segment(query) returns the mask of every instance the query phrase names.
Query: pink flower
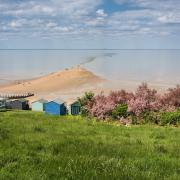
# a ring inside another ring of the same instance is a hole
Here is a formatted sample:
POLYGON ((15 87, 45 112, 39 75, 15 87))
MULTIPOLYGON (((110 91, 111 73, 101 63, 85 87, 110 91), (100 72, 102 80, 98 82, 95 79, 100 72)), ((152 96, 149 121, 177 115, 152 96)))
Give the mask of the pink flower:
POLYGON ((158 95, 156 90, 148 88, 147 84, 145 83, 144 83, 140 86, 139 86, 133 98, 128 101, 128 110, 129 112, 133 112, 136 116, 140 116, 143 112, 148 111, 156 111, 160 109, 161 107, 160 96, 158 95))
POLYGON ((113 91, 107 96, 105 96, 102 92, 101 94, 94 97, 92 101, 86 107, 90 113, 90 115, 97 118, 98 119, 105 119, 109 117, 109 113, 114 109, 115 109, 116 106, 120 104, 127 103, 127 101, 133 97, 133 94, 131 93, 129 93, 123 90, 119 91, 116 91, 118 92, 113 91))

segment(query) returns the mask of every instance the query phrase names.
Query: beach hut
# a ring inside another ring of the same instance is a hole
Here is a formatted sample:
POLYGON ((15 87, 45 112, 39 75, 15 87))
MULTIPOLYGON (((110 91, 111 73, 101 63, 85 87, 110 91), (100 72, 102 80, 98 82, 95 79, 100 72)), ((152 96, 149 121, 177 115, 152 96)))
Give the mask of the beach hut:
POLYGON ((28 100, 24 99, 16 99, 18 100, 8 101, 6 105, 8 109, 12 109, 23 110, 29 110, 29 107, 28 100))
POLYGON ((5 109, 6 107, 6 99, 2 98, 0 98, 0 109, 5 109))
POLYGON ((47 114, 58 115, 65 115, 66 113, 66 107, 64 101, 57 99, 52 101, 51 101, 45 104, 45 111, 47 114))
POLYGON ((77 101, 74 102, 69 104, 68 105, 68 113, 72 115, 79 115, 81 110, 81 107, 79 102, 77 101))
POLYGON ((38 111, 43 112, 45 109, 45 104, 49 102, 48 101, 44 99, 40 99, 40 100, 35 101, 31 103, 32 109, 32 111, 38 111))

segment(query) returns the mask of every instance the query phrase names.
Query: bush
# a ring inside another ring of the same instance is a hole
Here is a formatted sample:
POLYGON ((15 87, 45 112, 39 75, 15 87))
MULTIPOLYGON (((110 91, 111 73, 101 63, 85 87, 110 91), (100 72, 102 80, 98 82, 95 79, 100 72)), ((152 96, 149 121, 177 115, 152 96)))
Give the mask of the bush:
POLYGON ((128 114, 127 113, 128 108, 127 104, 122 104, 118 105, 112 112, 112 115, 113 119, 120 119, 122 117, 126 118, 128 114))
POLYGON ((176 88, 172 88, 168 90, 168 93, 164 94, 165 95, 161 98, 163 99, 161 100, 164 106, 168 106, 178 108, 180 108, 180 85, 176 85, 178 86, 176 88))
POLYGON ((80 98, 78 98, 78 102, 80 103, 81 107, 81 115, 86 116, 89 114, 89 111, 86 106, 90 103, 91 103, 94 97, 94 93, 92 92, 85 92, 84 96, 80 98))
POLYGON ((178 125, 180 122, 180 111, 175 111, 177 112, 165 112, 161 114, 160 119, 160 124, 163 125, 171 124, 174 125, 178 125))
POLYGON ((143 118, 145 123, 150 123, 159 124, 160 123, 160 119, 161 115, 160 112, 145 112, 147 113, 143 113, 143 118))
POLYGON ((149 88, 146 83, 142 83, 137 89, 135 93, 129 93, 124 90, 118 91, 112 91, 107 95, 103 93, 98 95, 94 95, 94 93, 90 92, 86 92, 84 96, 78 99, 78 100, 81 105, 81 114, 84 116, 93 117, 99 120, 119 119, 119 120, 123 117, 125 120, 129 116, 133 124, 150 123, 165 125, 166 124, 171 124, 175 125, 179 124, 179 118, 180 98, 180 86, 169 90, 166 94, 162 95, 158 94, 156 90, 149 88))
POLYGON ((159 95, 158 95, 156 90, 154 89, 150 89, 146 83, 143 83, 142 85, 138 87, 134 96, 134 98, 130 99, 128 102, 128 111, 134 114, 138 117, 142 117, 143 114, 148 111, 148 112, 152 111, 156 111, 160 109, 161 108, 161 104, 159 95))
POLYGON ((145 113, 143 116, 143 120, 144 118, 145 123, 151 123, 163 125, 169 125, 167 124, 171 125, 169 124, 174 125, 178 125, 180 122, 180 111, 176 111, 174 112, 155 112, 145 113))
POLYGON ((120 104, 127 104, 127 101, 133 97, 133 94, 131 93, 126 92, 125 90, 120 90, 122 91, 114 91, 110 92, 110 94, 106 96, 106 95, 102 93, 98 95, 97 95, 92 99, 90 103, 87 104, 86 108, 88 109, 89 113, 90 116, 95 117, 100 120, 107 119, 112 119, 112 111, 120 104))

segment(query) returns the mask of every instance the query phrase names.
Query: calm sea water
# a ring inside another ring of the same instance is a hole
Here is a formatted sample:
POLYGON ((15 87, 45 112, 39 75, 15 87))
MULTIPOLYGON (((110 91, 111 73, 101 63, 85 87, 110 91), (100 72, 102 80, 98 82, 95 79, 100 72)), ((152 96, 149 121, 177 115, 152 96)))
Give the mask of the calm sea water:
POLYGON ((154 83, 161 83, 180 84, 180 50, 112 50, 76 50, 72 51, 62 50, 18 50, 9 51, 5 50, 0 50, 0 83, 10 82, 12 80, 32 78, 40 76, 53 72, 80 65, 95 73, 104 77, 107 79, 127 81, 137 81, 139 82, 146 81, 154 83))

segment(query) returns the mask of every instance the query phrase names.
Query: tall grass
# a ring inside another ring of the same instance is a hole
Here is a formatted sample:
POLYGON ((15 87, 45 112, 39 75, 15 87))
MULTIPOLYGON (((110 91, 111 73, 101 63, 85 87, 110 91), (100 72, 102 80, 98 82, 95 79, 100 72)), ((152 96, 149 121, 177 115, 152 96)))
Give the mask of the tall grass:
POLYGON ((143 126, 137 126, 127 127, 85 120, 80 117, 70 117, 72 116, 62 117, 45 115, 41 113, 27 112, 10 112, 0 112, 0 179, 6 179, 10 180, 19 179, 25 180, 32 179, 102 179, 120 179, 124 180, 129 179, 169 179, 171 180, 180 179, 180 129, 171 127, 159 127, 147 125, 143 126))

